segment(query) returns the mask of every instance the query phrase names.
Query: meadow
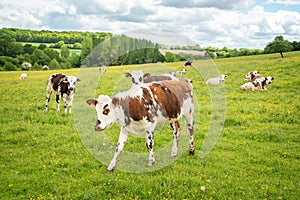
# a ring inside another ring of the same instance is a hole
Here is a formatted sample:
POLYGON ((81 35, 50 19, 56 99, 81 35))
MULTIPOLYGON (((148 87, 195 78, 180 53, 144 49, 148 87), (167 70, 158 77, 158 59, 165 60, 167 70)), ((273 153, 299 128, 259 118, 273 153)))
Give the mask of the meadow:
MULTIPOLYGON (((184 76, 192 80, 196 96, 196 104, 195 139, 196 151, 194 156, 188 155, 188 145, 183 138, 180 144, 184 147, 181 155, 166 166, 147 172, 125 172, 122 167, 122 153, 116 170, 109 174, 105 173, 108 164, 100 161, 101 156, 105 157, 97 147, 87 144, 80 131, 86 127, 91 134, 92 142, 103 133, 92 131, 96 116, 95 112, 88 107, 89 121, 81 123, 80 109, 88 108, 84 102, 74 103, 74 114, 56 113, 54 94, 50 102, 48 114, 44 112, 46 82, 50 74, 60 72, 71 75, 81 75, 91 69, 94 76, 100 78, 99 83, 92 83, 87 76, 78 77, 83 80, 78 84, 75 99, 96 97, 101 93, 112 95, 118 91, 129 88, 131 83, 129 79, 124 78, 124 73, 137 68, 137 66, 120 66, 107 68, 107 72, 101 75, 97 68, 51 71, 29 71, 27 80, 19 80, 20 72, 0 72, 0 187, 0 199, 290 199, 299 199, 300 185, 300 118, 300 102, 299 98, 300 84, 300 52, 285 53, 285 58, 281 59, 279 54, 239 57, 213 60, 219 71, 219 73, 229 75, 225 82, 225 121, 215 145, 204 157, 199 157, 202 144, 208 134, 213 109, 211 104, 212 100, 204 79, 195 68, 189 68, 184 76), (266 91, 241 91, 239 86, 245 83, 243 79, 246 73, 257 69, 263 75, 276 78, 266 91), (97 84, 96 90, 90 89, 89 84, 97 84)), ((155 139, 154 153, 172 141, 172 133, 169 127, 162 127, 155 139)), ((144 140, 138 137, 129 137, 128 142, 125 146, 124 151, 147 152, 144 140)), ((119 128, 115 124, 105 133, 113 145, 117 142, 119 128)), ((156 64, 177 71, 182 68, 183 62, 174 63, 156 64)), ((115 151, 112 147, 111 154, 115 151)), ((109 154, 108 159, 113 158, 109 154)))

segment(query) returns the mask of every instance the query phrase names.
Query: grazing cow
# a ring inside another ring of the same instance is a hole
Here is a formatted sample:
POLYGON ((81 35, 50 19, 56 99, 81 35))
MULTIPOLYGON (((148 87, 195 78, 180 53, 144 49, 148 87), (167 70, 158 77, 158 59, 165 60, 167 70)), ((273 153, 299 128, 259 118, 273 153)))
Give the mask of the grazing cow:
POLYGON ((176 156, 178 152, 178 145, 180 134, 180 126, 178 121, 183 115, 190 135, 189 146, 189 150, 190 154, 194 155, 194 139, 193 135, 194 127, 193 114, 194 110, 193 99, 193 91, 192 86, 187 79, 182 78, 178 80, 167 80, 159 82, 155 82, 141 85, 132 93, 132 91, 121 92, 112 98, 106 95, 101 95, 96 99, 87 99, 86 102, 92 108, 96 109, 97 115, 97 119, 93 129, 97 131, 102 131, 114 123, 118 123, 121 128, 115 154, 108 167, 107 172, 113 171, 116 165, 119 156, 126 142, 129 133, 138 134, 145 131, 146 137, 146 146, 149 151, 149 160, 148 165, 152 166, 155 161, 153 150, 154 144, 154 131, 157 124, 170 123, 172 130, 173 128, 174 141, 171 156, 176 156))
POLYGON ((249 81, 247 80, 251 81, 256 77, 260 76, 259 72, 256 70, 255 69, 252 73, 252 71, 247 73, 247 74, 244 78, 245 81, 249 81))
POLYGON ((186 63, 185 61, 184 67, 191 66, 193 66, 193 62, 191 61, 187 61, 186 63))
POLYGON ((246 90, 251 91, 258 90, 258 88, 254 86, 255 85, 251 82, 248 82, 246 83, 241 86, 240 87, 241 90, 246 90))
POLYGON ((45 111, 49 110, 48 109, 48 104, 50 100, 50 97, 53 91, 56 95, 57 111, 60 111, 60 104, 59 106, 60 100, 60 95, 62 98, 64 103, 65 113, 67 113, 69 108, 69 113, 71 113, 72 104, 75 92, 76 84, 78 82, 80 82, 80 79, 75 76, 68 76, 64 74, 59 73, 57 74, 53 74, 49 77, 47 86, 46 91, 46 96, 45 111), (67 99, 69 100, 68 105, 67 104, 67 99))
POLYGON ((210 78, 206 81, 206 85, 207 84, 213 85, 224 84, 225 80, 227 77, 227 75, 220 75, 219 77, 214 78, 210 78))
POLYGON ((22 73, 20 76, 20 80, 27 79, 27 74, 26 73, 22 73))

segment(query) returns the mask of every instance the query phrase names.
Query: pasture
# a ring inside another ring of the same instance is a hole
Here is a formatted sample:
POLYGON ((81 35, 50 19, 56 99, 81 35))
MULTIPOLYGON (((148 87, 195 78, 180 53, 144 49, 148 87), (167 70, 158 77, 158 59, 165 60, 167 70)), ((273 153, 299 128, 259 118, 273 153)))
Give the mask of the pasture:
MULTIPOLYGON (((50 101, 48 114, 44 112, 46 83, 50 74, 60 72, 70 75, 76 75, 89 70, 95 70, 93 74, 100 77, 100 72, 95 69, 75 69, 55 71, 29 71, 27 80, 19 80, 20 72, 0 72, 0 164, 0 199, 7 199, 298 199, 300 190, 300 126, 300 102, 299 98, 300 84, 300 52, 285 53, 284 60, 277 54, 219 59, 214 61, 220 73, 228 75, 225 84, 225 112, 226 116, 221 135, 213 149, 202 159, 197 155, 208 132, 212 111, 210 94, 204 81, 194 68, 189 68, 184 76, 192 80, 196 96, 197 106, 197 115, 195 123, 195 156, 188 155, 188 143, 183 139, 179 142, 184 148, 182 154, 170 164, 155 171, 144 173, 123 172, 117 168, 112 174, 105 174, 107 166, 98 160, 98 156, 106 156, 97 151, 97 146, 93 150, 83 142, 82 136, 78 133, 80 121, 77 111, 86 106, 84 102, 74 105, 74 114, 57 113, 55 109, 55 95, 50 101), (239 87, 244 83, 243 79, 246 73, 255 69, 265 76, 269 75, 276 78, 266 91, 241 91, 239 87)), ((83 81, 78 84, 75 99, 80 96, 80 91, 85 91, 84 98, 94 97, 102 93, 112 95, 118 90, 130 88, 130 80, 123 77, 124 73, 136 68, 136 66, 107 67, 107 72, 103 74, 96 90, 88 90, 89 80, 79 77, 83 81)), ((162 127, 155 138, 154 154, 172 140, 172 130, 168 127, 162 127)), ((147 152, 144 139, 130 136, 124 150, 128 151, 147 152)), ((105 133, 113 144, 117 142, 119 127, 114 125, 105 133)), ((96 116, 95 111, 87 111, 92 121, 82 125, 87 127, 95 137, 101 133, 92 131, 96 116)), ((181 70, 184 62, 162 64, 167 68, 176 71, 181 70)), ((122 166, 122 153, 118 165, 122 166)), ((112 155, 116 149, 112 148, 112 155)))

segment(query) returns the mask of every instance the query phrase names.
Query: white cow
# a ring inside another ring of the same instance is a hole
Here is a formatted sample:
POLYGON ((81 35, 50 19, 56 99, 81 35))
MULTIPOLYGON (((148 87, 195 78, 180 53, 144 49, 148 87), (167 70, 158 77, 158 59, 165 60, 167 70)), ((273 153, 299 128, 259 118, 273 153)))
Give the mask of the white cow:
POLYGON ((225 80, 227 77, 227 75, 220 75, 219 77, 214 78, 210 78, 206 81, 206 85, 207 84, 213 85, 224 84, 225 80))
POLYGON ((20 76, 20 80, 28 79, 27 78, 27 74, 26 73, 22 73, 20 76))

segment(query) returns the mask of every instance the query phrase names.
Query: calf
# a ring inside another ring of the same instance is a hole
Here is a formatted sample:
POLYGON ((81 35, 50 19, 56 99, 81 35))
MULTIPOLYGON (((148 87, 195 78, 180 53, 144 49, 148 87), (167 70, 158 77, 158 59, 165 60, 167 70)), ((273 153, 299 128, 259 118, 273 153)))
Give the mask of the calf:
POLYGON ((194 139, 193 135, 194 127, 193 114, 194 110, 193 99, 193 91, 192 86, 187 79, 180 79, 178 80, 168 80, 141 85, 132 93, 129 89, 129 91, 118 93, 115 97, 110 97, 106 95, 101 95, 96 99, 87 99, 86 102, 89 106, 95 109, 97 113, 97 119, 94 128, 97 131, 102 131, 114 123, 118 123, 121 128, 115 154, 107 169, 108 172, 113 171, 117 163, 117 159, 121 152, 128 137, 128 133, 138 134, 141 132, 145 132, 146 136, 146 146, 149 151, 149 160, 148 165, 152 166, 155 161, 153 150, 154 144, 154 131, 157 124, 171 123, 170 124, 173 131, 174 139, 171 156, 177 156, 178 150, 178 145, 180 134, 180 126, 178 121, 183 115, 190 135, 189 146, 189 150, 190 154, 194 155, 194 139))
POLYGON ((214 78, 210 78, 206 81, 206 85, 207 84, 213 85, 224 84, 225 80, 227 77, 227 75, 220 75, 219 77, 214 78))
POLYGON ((260 76, 259 72, 256 70, 255 69, 252 73, 252 71, 247 73, 247 74, 244 78, 245 82, 246 81, 250 80, 251 81, 256 77, 260 76))
POLYGON ((258 90, 258 88, 254 86, 255 85, 251 82, 248 82, 246 83, 241 86, 240 87, 241 90, 246 90, 251 91, 258 90))
POLYGON ((60 95, 62 98, 64 103, 65 113, 67 113, 69 108, 69 113, 71 113, 72 104, 75 92, 76 84, 78 82, 80 82, 80 79, 75 76, 67 76, 64 74, 59 73, 57 74, 53 74, 49 77, 47 86, 46 91, 46 96, 45 111, 49 110, 48 109, 48 104, 50 100, 50 97, 53 91, 56 95, 57 111, 60 111, 60 95), (68 105, 67 104, 67 99, 69 100, 68 105))
POLYGON ((260 88, 258 89, 267 90, 267 86, 271 84, 274 79, 273 77, 269 76, 266 77, 259 76, 255 77, 252 81, 252 82, 254 86, 260 88))

